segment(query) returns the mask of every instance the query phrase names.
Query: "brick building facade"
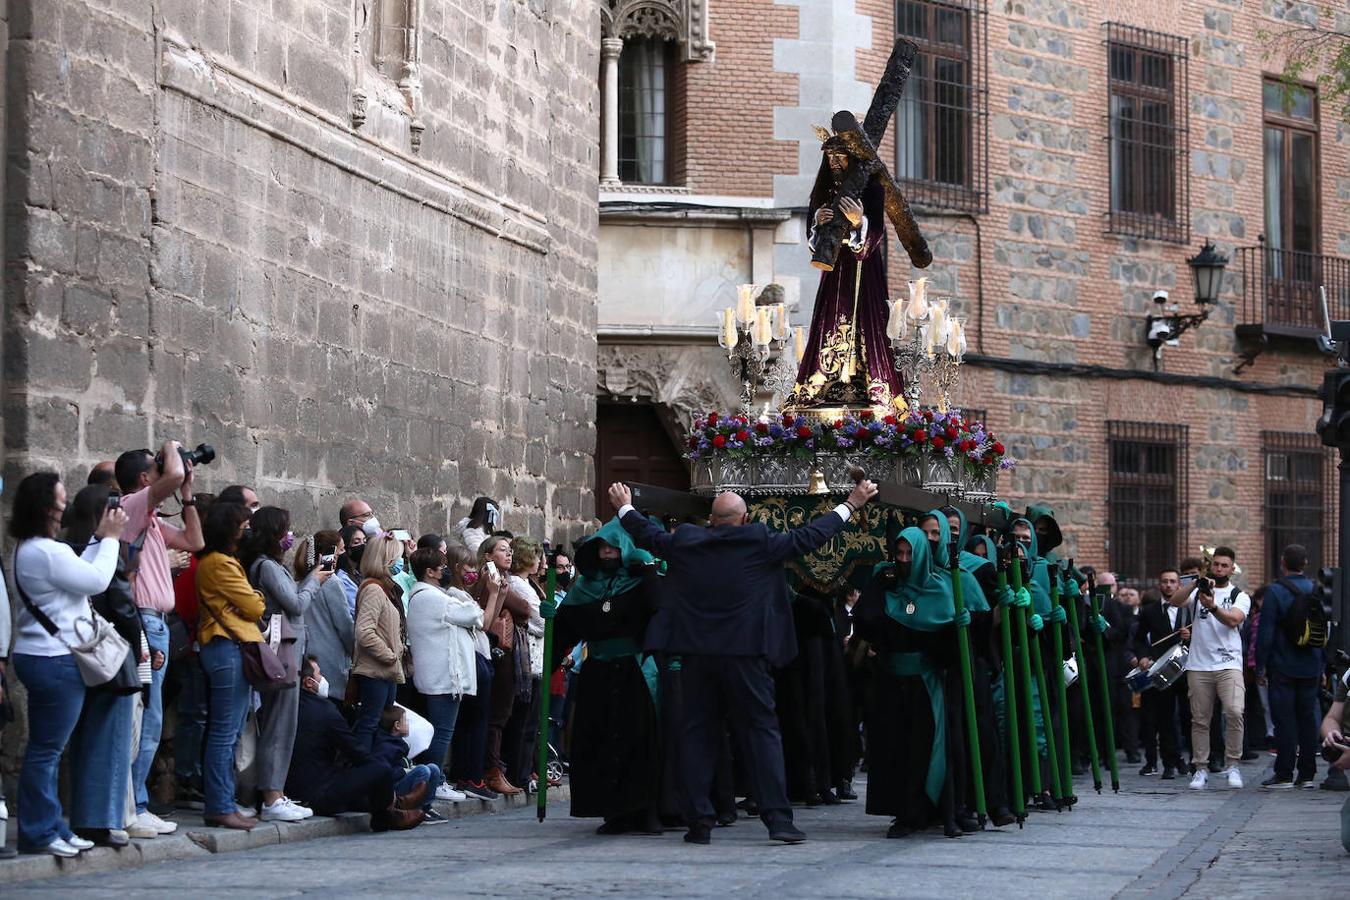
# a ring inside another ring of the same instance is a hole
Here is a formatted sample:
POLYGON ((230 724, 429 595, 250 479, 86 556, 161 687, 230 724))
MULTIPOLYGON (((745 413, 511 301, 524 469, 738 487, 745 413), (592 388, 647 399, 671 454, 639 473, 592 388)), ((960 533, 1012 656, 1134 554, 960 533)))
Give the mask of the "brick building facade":
MULTIPOLYGON (((668 8, 669 27, 635 27, 621 0, 607 0, 606 38, 618 60, 618 102, 602 102, 602 160, 608 136, 618 137, 621 157, 651 144, 652 102, 641 97, 640 68, 622 61, 632 41, 667 39, 683 49, 690 8, 701 9, 705 55, 669 54, 663 142, 678 163, 655 184, 638 165, 601 184, 598 475, 668 471, 690 412, 736 406, 736 389, 715 339, 714 310, 731 305, 737 281, 779 284, 798 324, 809 322, 816 281, 804 245, 804 209, 820 156, 811 123, 827 124, 834 109, 864 110, 897 33, 920 44, 920 61, 882 151, 904 183, 936 258, 927 274, 966 319, 971 348, 961 388, 964 406, 981 410, 1022 463, 999 487, 1015 505, 1042 499, 1058 509, 1074 557, 1141 579, 1201 543, 1232 543, 1251 584, 1272 576, 1272 554, 1292 539, 1308 544, 1318 562, 1334 556, 1335 469, 1312 432, 1321 407, 1315 392, 1328 361, 1315 350, 1316 287, 1325 283, 1335 319, 1350 317, 1350 170, 1350 133, 1337 108, 1318 106, 1315 88, 1287 94, 1275 83, 1283 64, 1274 34, 1327 13, 1312 3, 1179 0, 1120 2, 937 0, 748 0, 644 4, 668 8), (1188 261, 1207 239, 1229 257, 1220 301, 1206 321, 1155 357, 1145 323, 1160 290, 1185 314, 1198 312, 1188 261), (646 439, 652 460, 614 448, 642 427, 658 427, 666 440, 646 439), (650 406, 645 426, 629 410, 650 406)), ((892 294, 914 276, 891 234, 892 294)), ((1338 4, 1328 25, 1346 28, 1350 5, 1338 4)))
POLYGON ((360 492, 390 526, 442 531, 480 493, 503 501, 506 527, 558 540, 576 535, 592 511, 597 66, 599 37, 592 3, 527 0, 228 0, 11 0, 6 5, 5 133, 4 472, 11 482, 36 467, 55 467, 81 485, 90 463, 170 438, 213 443, 220 460, 202 472, 204 490, 239 481, 256 485, 264 500, 291 508, 297 530, 333 523, 339 502, 360 492))

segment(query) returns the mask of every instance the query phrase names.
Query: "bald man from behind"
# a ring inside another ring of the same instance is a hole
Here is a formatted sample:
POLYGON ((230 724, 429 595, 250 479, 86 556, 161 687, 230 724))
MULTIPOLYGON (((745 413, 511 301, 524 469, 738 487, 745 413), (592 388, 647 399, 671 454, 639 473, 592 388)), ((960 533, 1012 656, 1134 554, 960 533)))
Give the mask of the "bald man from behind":
POLYGON ((851 517, 878 492, 874 483, 862 479, 841 505, 795 530, 775 533, 762 523, 750 521, 745 501, 737 493, 722 493, 714 499, 707 528, 686 524, 669 533, 633 509, 631 491, 620 482, 609 487, 609 498, 626 530, 639 546, 667 562, 660 607, 646 634, 647 649, 681 656, 685 720, 679 740, 680 768, 689 843, 708 844, 716 815, 709 799, 719 751, 728 727, 749 770, 756 802, 772 839, 796 844, 807 836, 794 826, 786 787, 781 737, 775 712, 772 668, 785 665, 796 656, 797 648, 784 563, 820 548, 842 531, 851 517))

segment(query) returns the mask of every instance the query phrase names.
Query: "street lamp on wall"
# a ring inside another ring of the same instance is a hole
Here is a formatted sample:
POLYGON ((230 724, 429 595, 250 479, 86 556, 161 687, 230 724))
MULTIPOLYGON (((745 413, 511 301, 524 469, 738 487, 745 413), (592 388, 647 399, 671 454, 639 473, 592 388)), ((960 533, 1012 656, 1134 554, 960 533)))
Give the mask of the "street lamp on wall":
POLYGON ((1169 293, 1162 289, 1154 293, 1153 300, 1159 311, 1146 317, 1147 344, 1154 350, 1154 370, 1158 369, 1164 345, 1176 346, 1182 335, 1206 321, 1217 302, 1221 291, 1224 269, 1229 261, 1228 257, 1218 252, 1211 241, 1206 241, 1199 253, 1186 261, 1193 274, 1195 301, 1200 311, 1194 314, 1181 314, 1176 304, 1169 304, 1169 293))

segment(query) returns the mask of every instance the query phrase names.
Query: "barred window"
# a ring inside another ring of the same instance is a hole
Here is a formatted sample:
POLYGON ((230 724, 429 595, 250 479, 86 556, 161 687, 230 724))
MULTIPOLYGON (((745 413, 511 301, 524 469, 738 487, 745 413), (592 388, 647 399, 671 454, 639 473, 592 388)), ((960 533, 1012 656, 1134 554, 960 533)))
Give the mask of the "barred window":
POLYGON ((895 34, 915 43, 919 50, 896 115, 896 174, 909 200, 916 204, 984 212, 987 195, 987 136, 986 33, 985 12, 981 0, 895 0, 895 34))
POLYGON ((619 63, 619 177, 622 182, 633 184, 666 184, 668 180, 667 111, 668 79, 675 66, 675 42, 656 38, 631 38, 625 41, 619 63))
POLYGON ((1313 434, 1262 431, 1262 442, 1265 478, 1264 519, 1266 574, 1268 581, 1278 577, 1281 551, 1289 544, 1300 544, 1308 550, 1310 572, 1324 564, 1328 521, 1331 512, 1329 466, 1327 451, 1313 434))
POLYGON ((1189 241, 1189 170, 1187 156, 1188 39, 1112 23, 1107 24, 1109 112, 1110 183, 1109 232, 1182 243, 1189 241))
POLYGON ((1110 567, 1123 582, 1135 585, 1151 583, 1163 568, 1176 565, 1184 551, 1189 515, 1187 461, 1188 427, 1180 425, 1114 421, 1108 423, 1109 476, 1108 521, 1110 567))

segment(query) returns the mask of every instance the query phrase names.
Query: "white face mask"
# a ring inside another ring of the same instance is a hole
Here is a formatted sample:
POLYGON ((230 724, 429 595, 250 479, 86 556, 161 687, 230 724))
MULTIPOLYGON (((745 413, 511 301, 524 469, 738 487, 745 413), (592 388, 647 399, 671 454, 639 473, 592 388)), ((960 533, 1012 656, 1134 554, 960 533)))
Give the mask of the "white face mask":
POLYGON ((373 516, 363 524, 362 529, 364 533, 367 537, 374 537, 379 535, 382 531, 380 523, 377 517, 373 516))
POLYGON ((321 676, 315 692, 318 697, 326 699, 329 697, 329 684, 326 678, 321 676))

